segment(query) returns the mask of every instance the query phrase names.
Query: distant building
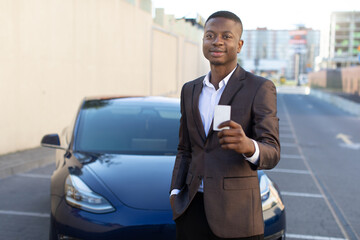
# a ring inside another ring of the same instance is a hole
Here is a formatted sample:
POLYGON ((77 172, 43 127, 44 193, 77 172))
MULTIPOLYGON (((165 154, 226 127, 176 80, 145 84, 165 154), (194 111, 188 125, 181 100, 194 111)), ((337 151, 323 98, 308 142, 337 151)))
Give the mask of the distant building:
POLYGON ((298 75, 312 71, 315 64, 315 57, 319 55, 319 51, 320 31, 309 29, 304 27, 300 27, 296 30, 269 30, 266 28, 259 28, 255 30, 244 30, 242 38, 244 41, 244 45, 239 57, 242 64, 246 70, 255 72, 267 76, 271 75, 284 76, 288 79, 297 79, 298 75))
POLYGON ((328 67, 333 68, 346 67, 348 66, 359 65, 360 43, 360 12, 334 12, 331 14, 329 48, 328 67))

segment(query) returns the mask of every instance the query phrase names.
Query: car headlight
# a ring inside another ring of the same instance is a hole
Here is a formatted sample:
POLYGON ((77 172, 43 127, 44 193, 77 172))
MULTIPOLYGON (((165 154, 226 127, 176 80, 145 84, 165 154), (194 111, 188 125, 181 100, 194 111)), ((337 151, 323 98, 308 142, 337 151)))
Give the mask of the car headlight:
POLYGON ((67 203, 72 206, 80 209, 94 213, 106 213, 114 211, 115 209, 105 198, 98 194, 93 192, 80 178, 74 175, 70 174, 66 179, 65 184, 65 198, 67 203))
POLYGON ((269 185, 270 180, 268 178, 264 173, 262 176, 261 174, 260 181, 260 186, 261 200, 264 201, 268 199, 270 194, 270 183, 269 185))
POLYGON ((278 192, 274 186, 273 185, 270 179, 264 174, 260 177, 260 188, 262 204, 262 207, 264 211, 271 208, 276 205, 278 205, 281 210, 284 209, 284 206, 278 192))

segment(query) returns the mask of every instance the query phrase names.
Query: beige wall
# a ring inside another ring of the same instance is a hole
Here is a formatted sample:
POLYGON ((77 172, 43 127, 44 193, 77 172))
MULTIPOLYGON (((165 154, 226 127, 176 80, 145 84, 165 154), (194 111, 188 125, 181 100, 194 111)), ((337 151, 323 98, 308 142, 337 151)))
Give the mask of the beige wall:
POLYGON ((352 67, 342 68, 342 81, 343 91, 347 93, 360 95, 360 66, 354 66, 356 67, 352 67))
POLYGON ((321 70, 323 71, 313 72, 309 73, 308 76, 309 82, 312 87, 317 87, 326 88, 326 70, 321 70))
MULTIPOLYGON (((333 83, 336 82, 341 86, 341 89, 337 89, 345 93, 351 94, 360 95, 360 66, 356 66, 352 67, 348 67, 339 69, 339 74, 331 80, 333 83)), ((322 70, 317 72, 309 73, 309 81, 312 87, 316 87, 327 88, 332 83, 329 83, 331 76, 327 76, 335 69, 329 69, 327 70, 322 70)))
MULTIPOLYGON (((147 0, 136 0, 132 4, 124 0, 0 0, 0 133, 0 154, 39 146, 40 139, 45 133, 59 132, 72 120, 83 97, 97 95, 165 95, 178 96, 183 83, 207 72, 208 66, 201 52, 201 31, 194 28, 190 38, 188 31, 183 34, 166 29, 153 23, 151 13, 142 9, 147 0)), ((192 28, 190 24, 182 22, 185 28, 192 28)))

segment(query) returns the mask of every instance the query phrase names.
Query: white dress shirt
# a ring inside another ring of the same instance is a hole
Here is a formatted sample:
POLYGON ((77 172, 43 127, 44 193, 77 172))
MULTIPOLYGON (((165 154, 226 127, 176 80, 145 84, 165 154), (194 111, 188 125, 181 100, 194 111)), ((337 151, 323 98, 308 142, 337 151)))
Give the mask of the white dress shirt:
MULTIPOLYGON (((218 105, 219 101, 224 90, 229 80, 236 68, 231 72, 223 79, 219 83, 219 88, 216 90, 214 86, 210 81, 211 75, 211 71, 206 75, 203 81, 203 87, 199 97, 199 109, 206 136, 208 135, 213 119, 215 106, 218 105)), ((260 153, 258 145, 256 141, 252 140, 255 146, 255 153, 249 158, 244 155, 245 159, 253 164, 257 165, 260 153)), ((171 194, 176 194, 180 191, 177 189, 172 189, 171 194)), ((202 181, 198 191, 203 192, 203 183, 202 181)))

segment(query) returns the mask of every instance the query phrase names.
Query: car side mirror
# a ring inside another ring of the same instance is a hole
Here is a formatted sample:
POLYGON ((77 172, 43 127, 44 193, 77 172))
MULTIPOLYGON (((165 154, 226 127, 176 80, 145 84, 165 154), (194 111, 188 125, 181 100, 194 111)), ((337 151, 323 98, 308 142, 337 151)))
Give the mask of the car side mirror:
POLYGON ((60 139, 58 134, 48 134, 44 136, 41 141, 41 146, 46 147, 59 149, 63 149, 60 145, 60 139))

